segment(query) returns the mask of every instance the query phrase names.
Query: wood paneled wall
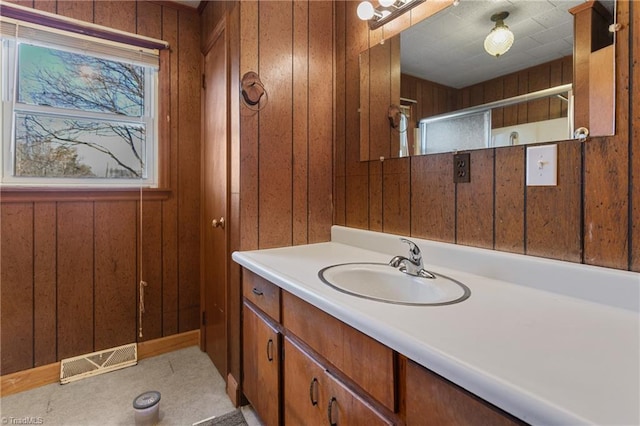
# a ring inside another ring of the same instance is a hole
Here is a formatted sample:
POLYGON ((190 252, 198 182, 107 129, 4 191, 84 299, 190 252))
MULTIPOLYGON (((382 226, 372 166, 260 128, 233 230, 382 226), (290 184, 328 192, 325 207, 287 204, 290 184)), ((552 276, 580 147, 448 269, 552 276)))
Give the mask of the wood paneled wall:
MULTIPOLYGON (((229 251, 245 250, 304 244, 329 240, 332 221, 333 108, 335 95, 333 41, 334 7, 331 1, 229 1, 207 3, 202 12, 202 48, 206 49, 207 41, 218 25, 225 25, 229 39, 230 105, 230 183, 229 251), (240 103, 240 78, 248 71, 258 72, 268 96, 259 113, 240 103)), ((240 267, 229 259, 228 309, 229 373, 240 383, 240 267)))
MULTIPOLYGON (((369 162, 359 162, 358 106, 359 94, 358 53, 381 39, 381 30, 370 32, 364 22, 358 20, 356 13, 357 2, 336 2, 336 94, 334 177, 334 223, 359 228, 402 234, 448 242, 565 260, 626 270, 640 271, 640 162, 639 68, 640 39, 631 33, 637 33, 640 9, 634 2, 619 1, 618 20, 624 28, 617 33, 616 98, 616 136, 592 138, 585 143, 566 141, 558 144, 559 184, 555 187, 526 187, 525 182, 525 149, 521 146, 471 151, 471 183, 456 184, 452 182, 452 154, 442 154, 369 162)), ((409 26, 414 17, 409 15, 383 32, 385 38, 409 26)), ((529 75, 510 90, 526 83, 532 91, 548 76, 529 75)), ((556 71, 547 78, 565 81, 556 71)))
POLYGON ((0 329, 2 348, 1 375, 54 362, 60 359, 131 342, 147 340, 199 328, 200 138, 200 18, 197 11, 164 2, 130 1, 59 1, 21 0, 18 4, 125 31, 165 40, 170 43, 170 53, 164 57, 161 66, 161 113, 168 124, 161 132, 168 159, 165 178, 170 191, 159 197, 146 193, 140 222, 139 195, 116 192, 78 197, 67 193, 48 193, 46 200, 21 193, 20 200, 10 202, 6 196, 0 198, 1 264, 1 297, 0 329), (142 262, 143 279, 149 282, 145 292, 144 337, 138 338, 137 308, 140 258, 142 262))
MULTIPOLYGON (((416 101, 415 110, 416 117, 427 117, 460 109, 479 105, 561 85, 571 83, 572 77, 572 58, 571 56, 541 64, 534 67, 459 89, 446 86, 406 74, 401 74, 401 96, 416 101)), ((567 102, 563 101, 558 98, 547 98, 528 102, 517 105, 501 108, 493 108, 492 113, 492 128, 497 128, 563 117, 567 116, 567 102)))
POLYGON ((241 104, 239 109, 240 121, 240 245, 242 249, 268 248, 326 241, 330 238, 330 228, 332 221, 332 171, 333 111, 334 97, 338 89, 334 86, 333 71, 335 66, 333 53, 334 3, 322 1, 265 1, 261 2, 241 2, 240 25, 240 75, 231 78, 239 78, 248 71, 256 71, 260 77, 268 95, 268 100, 260 112, 255 112, 241 104))

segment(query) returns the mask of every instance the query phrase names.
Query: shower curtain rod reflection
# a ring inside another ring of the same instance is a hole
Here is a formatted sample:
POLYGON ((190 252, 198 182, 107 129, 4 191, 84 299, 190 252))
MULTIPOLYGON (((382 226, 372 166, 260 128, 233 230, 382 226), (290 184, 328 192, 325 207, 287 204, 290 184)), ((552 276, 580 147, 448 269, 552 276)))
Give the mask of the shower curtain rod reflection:
POLYGON ((565 84, 542 90, 509 98, 491 102, 447 113, 445 113, 421 119, 419 123, 431 123, 442 120, 454 118, 493 109, 530 101, 569 92, 567 99, 571 98, 572 84, 565 84))

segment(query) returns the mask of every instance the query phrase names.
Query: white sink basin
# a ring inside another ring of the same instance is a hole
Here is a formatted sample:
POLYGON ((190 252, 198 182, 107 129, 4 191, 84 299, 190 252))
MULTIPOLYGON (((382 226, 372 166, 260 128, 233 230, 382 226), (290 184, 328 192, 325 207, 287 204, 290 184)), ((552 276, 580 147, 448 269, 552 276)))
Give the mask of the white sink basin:
POLYGON ((326 284, 342 292, 361 297, 389 303, 412 305, 446 305, 460 302, 470 297, 470 290, 464 284, 445 276, 431 272, 436 278, 426 278, 407 275, 399 270, 383 263, 346 263, 326 267, 319 271, 318 276, 326 284))

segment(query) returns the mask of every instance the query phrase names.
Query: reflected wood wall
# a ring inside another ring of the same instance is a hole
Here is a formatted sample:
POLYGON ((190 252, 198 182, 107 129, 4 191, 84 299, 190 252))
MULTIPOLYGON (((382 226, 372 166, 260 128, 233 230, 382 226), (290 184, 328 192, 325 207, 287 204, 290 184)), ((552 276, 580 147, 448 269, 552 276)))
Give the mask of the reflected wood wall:
MULTIPOLYGON (((640 109, 639 80, 640 38, 630 36, 638 27, 640 7, 632 2, 618 2, 618 20, 624 28, 617 33, 616 98, 616 136, 592 138, 586 143, 567 141, 558 144, 559 184, 555 187, 525 187, 525 149, 521 146, 471 151, 471 183, 456 184, 452 182, 452 154, 441 154, 380 161, 360 162, 358 124, 359 78, 358 53, 381 40, 382 30, 371 31, 356 16, 357 2, 336 2, 336 87, 340 88, 336 101, 334 173, 334 223, 359 228, 414 236, 423 238, 627 270, 640 271, 640 109)), ((407 27, 414 18, 409 14, 384 30, 384 38, 389 37, 407 27)), ((531 75, 524 81, 531 89, 547 77, 531 75)), ((521 88, 519 82, 509 89, 517 93, 521 88)), ((516 112, 505 109, 503 117, 512 116, 516 112)), ((561 79, 557 71, 548 78, 561 79)))
MULTIPOLYGON (((483 82, 459 89, 453 88, 405 74, 401 74, 401 96, 416 101, 415 112, 417 119, 483 104, 570 83, 572 78, 572 57, 569 56, 483 82)), ((557 98, 547 98, 502 108, 493 108, 492 113, 492 128, 497 128, 563 117, 567 116, 567 102, 557 98)))
POLYGON ((9 202, 7 196, 0 197, 1 288, 0 334, 2 346, 1 375, 54 362, 64 358, 136 341, 143 341, 199 328, 200 90, 200 18, 197 11, 165 2, 129 1, 60 1, 21 0, 13 3, 168 41, 171 49, 162 64, 164 108, 171 119, 162 131, 169 158, 166 174, 170 195, 143 201, 142 239, 140 239, 139 196, 122 196, 121 192, 74 199, 63 193, 58 197, 50 194, 43 200, 27 196, 18 201, 9 202), (148 283, 145 294, 144 337, 138 338, 137 310, 140 255, 145 278, 148 283))

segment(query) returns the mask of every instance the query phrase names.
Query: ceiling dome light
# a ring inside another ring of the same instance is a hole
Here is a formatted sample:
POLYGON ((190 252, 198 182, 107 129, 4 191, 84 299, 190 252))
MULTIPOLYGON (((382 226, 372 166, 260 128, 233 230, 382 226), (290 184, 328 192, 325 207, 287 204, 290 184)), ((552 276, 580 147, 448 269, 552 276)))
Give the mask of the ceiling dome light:
POLYGON ((511 47, 514 41, 514 35, 504 23, 503 21, 509 16, 509 12, 501 12, 491 16, 491 21, 496 22, 495 26, 487 36, 484 42, 484 47, 487 52, 488 53, 493 56, 498 57, 507 52, 511 47))
POLYGON ((366 1, 362 1, 358 6, 357 9, 357 13, 358 17, 362 20, 369 20, 373 18, 375 14, 375 10, 373 6, 370 2, 366 1))

